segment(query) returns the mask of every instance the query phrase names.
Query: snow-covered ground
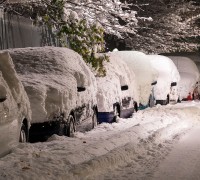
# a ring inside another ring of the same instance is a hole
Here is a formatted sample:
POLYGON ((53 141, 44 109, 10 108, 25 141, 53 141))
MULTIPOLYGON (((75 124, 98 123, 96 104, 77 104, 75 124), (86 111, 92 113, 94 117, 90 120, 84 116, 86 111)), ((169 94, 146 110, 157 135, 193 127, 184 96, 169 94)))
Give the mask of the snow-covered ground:
MULTIPOLYGON (((108 124, 101 124, 91 131, 83 133, 77 132, 73 138, 54 135, 49 138, 48 142, 31 144, 20 144, 17 148, 13 149, 12 153, 0 159, 0 180, 53 180, 86 179, 153 179, 154 173, 160 164, 170 152, 173 147, 178 142, 194 128, 200 127, 200 102, 191 101, 174 105, 163 106, 159 105, 153 108, 149 108, 136 112, 131 119, 120 119, 118 123, 108 124)), ((186 158, 191 162, 195 159, 186 158)), ((154 176, 159 177, 159 173, 154 176)), ((175 151, 178 153, 181 149, 175 151)))

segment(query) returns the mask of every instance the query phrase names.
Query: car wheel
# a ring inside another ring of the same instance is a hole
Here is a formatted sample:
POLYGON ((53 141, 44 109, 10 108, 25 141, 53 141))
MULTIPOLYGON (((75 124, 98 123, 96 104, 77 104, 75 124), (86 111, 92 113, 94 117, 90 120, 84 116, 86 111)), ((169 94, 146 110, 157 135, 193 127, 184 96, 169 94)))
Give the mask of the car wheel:
POLYGON ((138 111, 138 107, 137 102, 134 102, 134 111, 137 112, 138 111))
POLYGON ((170 100, 169 94, 168 96, 167 94, 166 105, 169 104, 170 100))
POLYGON ((92 128, 96 127, 98 124, 97 113, 95 109, 92 117, 92 128))
POLYGON ((114 115, 113 122, 118 122, 119 120, 119 112, 117 106, 114 106, 114 115))
POLYGON ((23 124, 22 124, 20 132, 19 142, 23 143, 27 142, 28 137, 27 136, 27 130, 25 125, 23 124))
POLYGON ((71 114, 69 117, 69 123, 67 129, 67 136, 72 137, 74 136, 75 130, 75 121, 73 116, 71 114))

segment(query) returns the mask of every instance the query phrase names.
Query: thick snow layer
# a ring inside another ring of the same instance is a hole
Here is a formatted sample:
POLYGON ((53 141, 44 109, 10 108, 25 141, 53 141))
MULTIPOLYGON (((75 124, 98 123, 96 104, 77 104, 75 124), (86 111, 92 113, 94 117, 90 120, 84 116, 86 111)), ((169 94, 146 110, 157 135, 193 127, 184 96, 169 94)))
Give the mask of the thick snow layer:
POLYGON ((114 54, 116 54, 116 56, 121 58, 124 62, 126 62, 131 71, 133 71, 135 74, 135 80, 137 84, 133 87, 136 89, 135 92, 137 91, 139 95, 139 99, 138 103, 140 103, 144 105, 147 105, 149 100, 149 95, 150 97, 152 86, 151 88, 151 83, 156 80, 157 73, 156 70, 151 67, 148 56, 141 52, 135 51, 115 51, 111 53, 114 54))
POLYGON ((184 99, 182 98, 187 98, 187 97, 190 91, 192 95, 192 93, 193 91, 197 81, 196 77, 192 74, 188 73, 180 72, 181 79, 178 85, 178 87, 180 95, 180 100, 184 99))
POLYGON ((108 124, 103 123, 91 131, 83 133, 76 133, 74 138, 54 135, 49 138, 48 142, 31 144, 20 144, 17 148, 13 149, 12 153, 0 159, 0 179, 7 180, 14 180, 18 179, 29 180, 35 180, 39 178, 43 180, 86 179, 144 179, 148 179, 150 174, 154 172, 158 165, 167 155, 173 143, 175 143, 179 137, 193 127, 200 126, 200 102, 193 102, 173 105, 162 106, 158 105, 153 108, 148 108, 142 111, 138 111, 132 118, 126 119, 119 119, 119 123, 108 124))
POLYGON ((154 93, 156 101, 157 100, 165 100, 167 99, 167 95, 170 94, 170 89, 172 81, 173 82, 177 82, 177 85, 180 79, 180 76, 176 66, 175 65, 172 60, 167 57, 159 55, 148 55, 150 59, 150 61, 152 65, 158 72, 158 76, 157 83, 154 88, 154 93))
POLYGON ((179 72, 191 73, 192 74, 197 78, 199 78, 199 71, 196 65, 191 59, 187 57, 177 56, 168 56, 175 64, 176 65, 179 72))
POLYGON ((169 56, 169 57, 175 64, 176 65, 181 77, 179 85, 178 85, 180 96, 181 99, 185 98, 188 96, 189 92, 193 92, 195 85, 199 78, 199 71, 196 65, 190 58, 178 56, 169 56))
MULTIPOLYGON (((109 112, 113 111, 113 105, 114 103, 121 102, 122 99, 126 97, 131 97, 136 101, 137 101, 138 97, 136 89, 135 75, 134 73, 130 71, 126 63, 125 63, 118 57, 119 56, 114 54, 108 53, 107 55, 109 58, 109 62, 105 62, 106 73, 106 77, 97 77, 98 93, 97 92, 98 111, 103 112, 109 112), (123 85, 128 85, 128 90, 123 91, 121 90, 121 86, 125 86, 123 85)), ((131 104, 133 108, 133 101, 131 104)))
MULTIPOLYGON (((52 117, 58 116, 63 112, 66 118, 67 118, 71 110, 75 108, 84 104, 88 104, 91 105, 96 104, 96 94, 97 90, 95 77, 91 72, 82 59, 78 54, 71 50, 66 48, 50 47, 38 47, 34 48, 29 48, 13 49, 9 50, 17 71, 21 80, 22 81, 30 100, 32 112, 32 122, 43 122, 54 119, 52 117), (78 93, 77 91, 77 87, 86 87, 86 91, 78 93)), ((92 113, 92 107, 90 112, 87 113, 92 113)))
POLYGON ((28 120, 28 129, 30 126, 31 115, 30 104, 27 95, 21 82, 19 79, 14 67, 13 63, 8 53, 0 53, 0 108, 0 133, 1 131, 0 140, 0 156, 8 152, 19 143, 20 131, 22 124, 23 120, 26 119, 28 120))
POLYGON ((31 114, 30 103, 28 97, 20 80, 15 70, 15 68, 12 60, 10 56, 7 52, 2 52, 4 53, 0 53, 0 59, 1 85, 5 86, 6 88, 6 93, 8 93, 7 97, 9 96, 13 98, 5 100, 8 101, 10 100, 11 101, 6 103, 10 104, 10 105, 14 103, 18 105, 20 105, 18 109, 19 116, 25 115, 24 116, 24 118, 27 118, 30 122, 31 118, 31 114), (13 100, 14 98, 14 102, 13 100))

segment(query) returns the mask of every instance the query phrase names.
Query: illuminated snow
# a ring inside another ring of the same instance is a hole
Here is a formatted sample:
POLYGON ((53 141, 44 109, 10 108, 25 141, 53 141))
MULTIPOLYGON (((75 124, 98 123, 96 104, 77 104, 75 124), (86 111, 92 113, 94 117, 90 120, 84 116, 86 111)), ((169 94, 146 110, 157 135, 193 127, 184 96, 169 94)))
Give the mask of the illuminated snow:
POLYGON ((154 93, 156 101, 157 100, 165 100, 167 99, 167 95, 170 94, 170 89, 172 81, 173 82, 177 82, 177 85, 180 79, 180 76, 176 66, 175 65, 172 60, 167 57, 159 55, 148 55, 150 58, 151 63, 154 68, 158 71, 158 76, 157 83, 154 88, 154 93))
POLYGON ((190 59, 186 57, 176 56, 169 56, 170 60, 171 58, 175 64, 176 65, 181 77, 178 86, 180 94, 180 99, 187 98, 187 97, 190 91, 192 93, 199 78, 199 71, 195 63, 190 59))
MULTIPOLYGON (((62 113, 67 117, 72 109, 87 103, 92 103, 96 104, 96 94, 97 90, 96 81, 94 76, 86 65, 82 59, 78 54, 71 50, 66 48, 48 47, 42 47, 38 48, 26 48, 9 50, 17 71, 22 82, 28 94, 30 100, 32 112, 32 122, 43 122, 54 119, 53 117, 62 113), (86 87, 86 91, 78 93, 77 91, 77 87, 86 87)), ((91 113, 92 113, 92 108, 90 108, 91 113)))
MULTIPOLYGON (((113 54, 109 53, 107 55, 109 58, 109 62, 105 63, 106 72, 106 76, 104 77, 98 77, 97 79, 98 89, 97 98, 98 106, 98 110, 101 112, 109 112, 113 111, 113 104, 118 102, 119 104, 123 98, 128 97, 133 97, 136 102, 138 98, 137 93, 138 92, 135 92, 136 87, 135 80, 135 76, 134 72, 131 72, 128 67, 127 64, 122 61, 118 56, 118 55, 113 54), (125 86, 123 85, 128 85, 128 90, 123 91, 121 90, 121 86, 125 86)), ((130 109, 132 106, 133 108, 133 103, 132 101, 130 109)))
POLYGON ((71 180, 78 179, 105 179, 106 177, 110 179, 128 179, 128 178, 148 176, 149 168, 154 167, 165 157, 175 139, 186 132, 193 127, 199 126, 200 108, 200 103, 193 101, 189 103, 182 103, 175 105, 162 106, 158 105, 153 108, 149 108, 137 112, 132 118, 126 119, 119 119, 119 123, 107 124, 103 123, 91 131, 86 133, 76 133, 74 138, 54 135, 50 137, 48 142, 31 144, 22 144, 17 148, 13 149, 12 153, 0 159, 0 179, 8 180, 21 179, 27 179, 34 180, 39 178, 44 180, 55 179, 67 179, 71 180), (135 171, 128 169, 133 165, 135 171), (118 171, 126 167, 123 175, 123 171, 118 171))
POLYGON ((133 77, 133 81, 135 81, 134 85, 133 86, 135 90, 134 91, 135 94, 138 94, 139 98, 137 102, 143 104, 143 105, 147 105, 149 101, 149 97, 151 93, 151 89, 152 89, 151 83, 156 80, 157 73, 155 69, 153 69, 150 63, 148 56, 141 52, 135 51, 116 51, 116 50, 111 53, 121 58, 128 66, 133 73, 134 71, 135 77, 133 77))

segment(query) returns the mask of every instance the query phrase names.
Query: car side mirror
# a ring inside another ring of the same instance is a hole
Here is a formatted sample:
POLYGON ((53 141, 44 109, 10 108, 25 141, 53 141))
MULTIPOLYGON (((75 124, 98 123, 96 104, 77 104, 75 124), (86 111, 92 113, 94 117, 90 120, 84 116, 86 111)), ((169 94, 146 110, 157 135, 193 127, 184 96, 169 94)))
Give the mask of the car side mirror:
POLYGON ((151 83, 152 86, 157 84, 157 81, 155 81, 151 83))
POLYGON ((178 85, 177 84, 177 82, 172 82, 171 85, 171 87, 174 86, 178 85))
POLYGON ((125 86, 121 86, 121 90, 124 91, 124 90, 128 90, 128 85, 123 85, 125 86))
POLYGON ((77 91, 80 92, 82 92, 86 90, 86 88, 84 87, 77 87, 77 91))

